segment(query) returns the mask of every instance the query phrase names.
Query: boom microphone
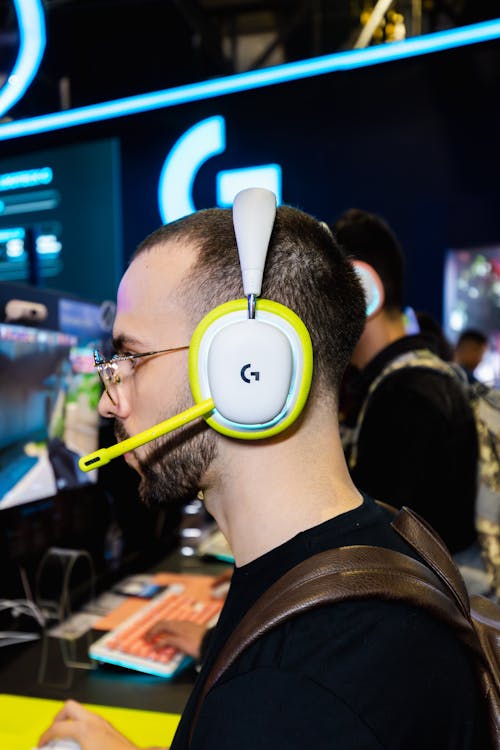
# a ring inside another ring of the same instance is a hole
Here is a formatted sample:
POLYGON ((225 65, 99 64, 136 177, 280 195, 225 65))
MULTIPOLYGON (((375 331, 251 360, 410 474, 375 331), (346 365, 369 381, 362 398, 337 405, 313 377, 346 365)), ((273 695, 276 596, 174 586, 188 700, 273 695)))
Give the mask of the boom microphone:
POLYGON ((114 459, 195 420, 208 414, 214 409, 214 402, 212 398, 208 398, 184 411, 133 436, 110 447, 100 449, 79 459, 79 466, 82 471, 87 472, 105 465, 114 459))

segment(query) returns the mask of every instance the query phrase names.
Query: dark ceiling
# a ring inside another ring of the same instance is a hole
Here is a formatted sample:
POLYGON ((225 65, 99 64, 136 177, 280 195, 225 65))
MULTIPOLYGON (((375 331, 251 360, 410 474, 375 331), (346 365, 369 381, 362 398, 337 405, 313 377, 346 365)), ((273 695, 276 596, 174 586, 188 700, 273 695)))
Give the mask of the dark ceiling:
MULTIPOLYGON (((39 74, 26 95, 9 113, 9 117, 18 118, 124 97, 265 66, 334 52, 352 47, 361 30, 361 13, 375 4, 375 0, 275 0, 271 2, 236 0, 44 0, 47 35, 47 45, 39 74)), ((495 18, 499 15, 497 0, 394 0, 390 10, 401 15, 408 36, 495 18)), ((0 4, 0 72, 7 73, 15 60, 18 47, 17 21, 12 0, 2 0, 0 4)))

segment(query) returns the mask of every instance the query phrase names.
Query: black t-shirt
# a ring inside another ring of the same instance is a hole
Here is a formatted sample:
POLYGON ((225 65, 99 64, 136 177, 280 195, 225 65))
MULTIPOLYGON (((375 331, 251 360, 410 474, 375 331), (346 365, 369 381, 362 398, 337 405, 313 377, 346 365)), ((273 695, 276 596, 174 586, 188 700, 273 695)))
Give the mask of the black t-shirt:
MULTIPOLYGON (((476 540, 475 511, 478 477, 478 443, 474 414, 459 380, 429 368, 406 367, 393 372, 384 379, 370 397, 358 438, 357 462, 351 473, 354 483, 362 490, 397 507, 408 506, 425 518, 442 537, 452 554, 462 551, 476 540)), ((357 375, 351 378, 348 386, 352 409, 348 419, 351 427, 370 385, 389 362, 402 353, 423 347, 426 341, 417 336, 407 336, 386 347, 357 375)))
MULTIPOLYGON (((418 609, 398 603, 369 600, 321 606, 293 619, 260 638, 241 655, 208 694, 199 715, 191 746, 192 750, 301 750, 305 747, 343 750, 476 750, 487 747, 482 703, 478 693, 475 674, 464 649, 447 627, 418 609)), ((349 544, 374 544, 410 553, 409 549, 390 526, 390 515, 367 497, 361 506, 304 532, 242 568, 235 568, 230 590, 200 674, 171 746, 172 750, 185 750, 199 690, 218 652, 247 610, 270 585, 297 563, 321 551, 349 544)))

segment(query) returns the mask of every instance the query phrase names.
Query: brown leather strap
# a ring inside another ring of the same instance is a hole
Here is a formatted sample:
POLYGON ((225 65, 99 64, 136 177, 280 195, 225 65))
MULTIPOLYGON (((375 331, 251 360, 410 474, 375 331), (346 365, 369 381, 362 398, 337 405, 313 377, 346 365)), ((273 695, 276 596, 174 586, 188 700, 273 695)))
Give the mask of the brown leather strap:
POLYGON ((490 734, 492 739, 492 747, 500 749, 500 685, 498 679, 500 672, 500 613, 497 605, 484 596, 474 596, 470 598, 460 573, 442 540, 432 527, 414 511, 404 507, 392 523, 393 528, 416 550, 440 579, 444 582, 464 616, 470 620, 480 645, 479 678, 488 705, 490 734))
POLYGON ((469 597, 464 581, 447 548, 442 540, 432 527, 419 515, 407 507, 403 507, 391 524, 392 526, 407 543, 417 551, 427 564, 446 585, 466 618, 470 618, 470 610, 469 597))
MULTIPOLYGON (((492 666, 492 673, 495 675, 500 675, 500 609, 494 602, 484 596, 476 595, 471 598, 471 610, 473 610, 474 625, 483 650, 486 655, 488 661, 492 666)), ((497 698, 500 714, 500 685, 496 684, 497 698)))
POLYGON ((283 622, 309 609, 323 604, 374 598, 390 601, 401 601, 427 610, 437 618, 453 627, 478 658, 482 656, 472 624, 450 596, 445 583, 424 565, 403 554, 392 550, 367 546, 352 546, 327 551, 314 556, 289 571, 268 590, 264 594, 248 612, 234 631, 219 654, 201 690, 190 731, 191 739, 201 706, 208 692, 226 670, 245 649, 262 635, 283 622))

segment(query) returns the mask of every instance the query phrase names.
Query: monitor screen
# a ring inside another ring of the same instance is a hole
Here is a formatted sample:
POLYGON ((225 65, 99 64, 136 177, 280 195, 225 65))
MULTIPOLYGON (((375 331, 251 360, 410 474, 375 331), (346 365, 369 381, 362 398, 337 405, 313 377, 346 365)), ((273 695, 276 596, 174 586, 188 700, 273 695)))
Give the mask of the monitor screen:
POLYGON ((27 596, 26 581, 33 587, 40 560, 50 547, 87 551, 93 560, 99 589, 125 574, 139 570, 159 559, 176 541, 181 508, 176 506, 152 509, 140 502, 138 495, 139 476, 121 459, 97 471, 82 473, 78 466, 80 456, 116 442, 112 424, 100 418, 97 409, 102 389, 93 364, 93 348, 108 348, 114 310, 110 305, 96 305, 86 300, 50 290, 0 281, 0 571, 0 596, 27 596), (31 320, 31 309, 36 309, 37 315, 31 320))
POLYGON ((120 158, 118 141, 112 137, 33 151, 26 149, 16 156, 11 149, 0 161, 0 280, 31 283, 38 286, 49 284, 53 287, 97 302, 114 298, 119 276, 122 237, 120 199, 120 158))
POLYGON ((488 349, 476 372, 477 377, 484 383, 500 386, 500 245, 492 245, 484 247, 473 247, 448 251, 445 262, 444 285, 444 331, 451 343, 455 344, 461 331, 471 328, 479 330, 487 336, 489 341, 488 349))
POLYGON ((85 474, 78 467, 79 457, 98 448, 98 423, 97 404, 101 390, 98 378, 92 365, 92 349, 88 343, 83 345, 76 336, 68 333, 13 324, 0 323, 0 476, 0 510, 31 501, 51 497, 60 491, 97 481, 93 473, 85 474))

